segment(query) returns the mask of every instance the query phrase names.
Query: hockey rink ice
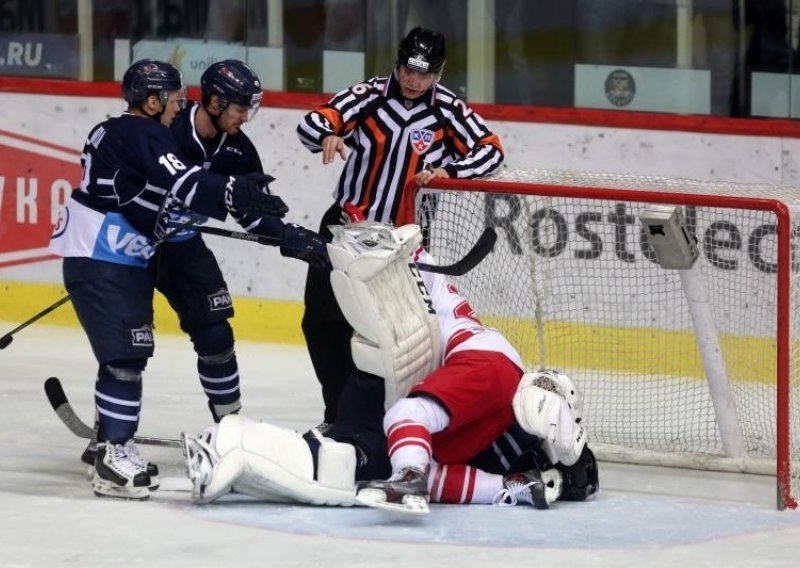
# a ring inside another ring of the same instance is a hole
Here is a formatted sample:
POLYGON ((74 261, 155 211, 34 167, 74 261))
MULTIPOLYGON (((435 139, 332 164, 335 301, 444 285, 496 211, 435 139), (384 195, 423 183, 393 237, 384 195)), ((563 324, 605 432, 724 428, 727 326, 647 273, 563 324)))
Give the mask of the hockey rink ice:
MULTIPOLYGON (((800 511, 776 511, 773 478, 600 463, 600 494, 587 503, 556 503, 548 512, 526 507, 432 505, 430 515, 421 519, 398 516, 364 508, 330 508, 264 504, 233 495, 209 506, 192 506, 179 449, 140 445, 142 453, 161 467, 161 487, 146 503, 94 498, 79 456, 86 444, 61 423, 42 392, 45 378, 58 375, 75 409, 86 422, 93 418, 92 391, 96 367, 86 339, 78 328, 52 327, 39 322, 18 333, 0 357, 0 566, 185 566, 336 567, 435 566, 439 568, 485 566, 618 566, 750 567, 796 566, 800 533, 800 511)), ((304 346, 237 342, 245 415, 302 431, 319 422, 323 404, 304 346)), ((194 353, 187 337, 156 334, 156 353, 144 376, 144 399, 139 435, 178 438, 181 431, 197 432, 211 423, 196 374, 194 353)), ((18 324, 0 321, 0 336, 18 324)))

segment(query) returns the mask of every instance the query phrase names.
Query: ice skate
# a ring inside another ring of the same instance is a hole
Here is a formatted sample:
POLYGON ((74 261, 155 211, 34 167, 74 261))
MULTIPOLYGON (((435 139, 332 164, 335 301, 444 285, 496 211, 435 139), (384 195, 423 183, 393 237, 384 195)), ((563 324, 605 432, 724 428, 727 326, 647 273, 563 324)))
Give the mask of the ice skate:
MULTIPOLYGON (((144 459, 139 452, 133 441, 129 440, 125 445, 126 451, 134 462, 140 466, 144 465, 151 481, 150 490, 158 489, 159 485, 159 470, 157 465, 144 459)), ((98 443, 96 439, 91 439, 81 455, 81 461, 88 465, 87 477, 90 481, 94 478, 95 467, 94 467, 98 443)))
POLYGON ((507 475, 503 481, 504 488, 494 497, 493 504, 503 506, 513 506, 519 504, 526 504, 538 509, 548 509, 551 503, 560 497, 562 486, 562 479, 561 474, 558 470, 552 469, 542 472, 534 469, 524 472, 516 473, 507 475))
POLYGON ((156 490, 159 486, 159 469, 157 465, 145 459, 140 453, 132 438, 126 442, 124 446, 128 456, 135 465, 140 468, 144 468, 150 479, 150 490, 156 490))
POLYGON ((429 498, 426 473, 417 468, 407 467, 401 469, 387 480, 378 480, 362 482, 358 485, 356 501, 366 506, 394 512, 417 515, 421 515, 430 513, 428 504, 429 498))
POLYGON ((136 464, 127 453, 125 445, 106 442, 99 442, 97 448, 92 485, 95 495, 102 497, 110 497, 137 500, 145 500, 149 498, 151 481, 146 471, 145 466, 136 464))

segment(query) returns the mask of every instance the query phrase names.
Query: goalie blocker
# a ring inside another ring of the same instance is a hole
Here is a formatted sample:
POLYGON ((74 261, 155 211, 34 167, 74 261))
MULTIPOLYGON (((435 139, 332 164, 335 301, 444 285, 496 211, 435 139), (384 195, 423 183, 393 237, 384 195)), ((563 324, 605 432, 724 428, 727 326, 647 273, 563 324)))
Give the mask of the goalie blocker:
POLYGON ((345 317, 354 330, 351 344, 354 363, 358 369, 382 377, 385 382, 385 403, 386 409, 406 395, 411 387, 438 367, 441 361, 442 348, 438 320, 422 276, 412 259, 412 254, 420 247, 422 240, 420 226, 408 225, 397 228, 374 222, 363 221, 343 226, 332 226, 333 240, 327 246, 332 267, 331 284, 338 303, 345 317))

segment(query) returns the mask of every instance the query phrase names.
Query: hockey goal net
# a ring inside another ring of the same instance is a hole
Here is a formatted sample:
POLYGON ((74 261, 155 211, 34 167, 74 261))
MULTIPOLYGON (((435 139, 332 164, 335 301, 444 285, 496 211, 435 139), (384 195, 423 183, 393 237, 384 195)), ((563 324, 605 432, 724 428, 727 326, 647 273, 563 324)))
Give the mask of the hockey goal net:
POLYGON ((473 270, 455 280, 485 324, 501 329, 518 349, 529 368, 557 368, 568 373, 585 393, 590 444, 601 460, 776 475, 779 508, 795 508, 800 478, 800 385, 797 337, 800 330, 798 264, 793 262, 800 208, 800 192, 797 188, 637 176, 537 170, 508 170, 486 180, 441 180, 417 197, 418 221, 425 230, 427 246, 442 265, 460 260, 487 226, 499 233, 493 251, 473 270), (652 227, 646 221, 653 213, 681 218, 684 236, 695 243, 698 257, 690 266, 665 267, 652 227))

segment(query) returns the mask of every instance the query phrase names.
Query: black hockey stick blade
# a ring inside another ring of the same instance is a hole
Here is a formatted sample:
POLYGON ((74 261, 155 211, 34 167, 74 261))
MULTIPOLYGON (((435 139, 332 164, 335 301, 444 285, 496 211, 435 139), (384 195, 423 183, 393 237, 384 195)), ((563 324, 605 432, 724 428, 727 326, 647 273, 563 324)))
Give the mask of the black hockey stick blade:
MULTIPOLYGON (((75 412, 68 400, 60 380, 56 377, 50 377, 44 382, 44 387, 47 398, 57 415, 72 433, 81 438, 90 439, 96 438, 96 431, 81 419, 75 412)), ((138 444, 164 446, 182 448, 181 441, 176 439, 137 436, 133 439, 138 444)))
POLYGON ((67 427, 75 435, 82 438, 91 439, 95 437, 96 432, 79 418, 72 408, 67 398, 59 379, 55 377, 50 377, 45 381, 44 386, 45 392, 49 402, 59 418, 67 427))
POLYGON ((455 263, 450 265, 435 265, 423 263, 416 263, 419 270, 451 276, 460 276, 465 274, 471 270, 481 262, 491 251, 497 239, 497 233, 493 228, 487 227, 473 246, 464 257, 455 263))

